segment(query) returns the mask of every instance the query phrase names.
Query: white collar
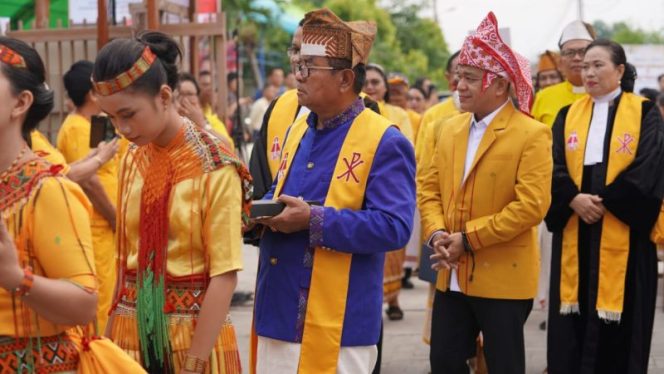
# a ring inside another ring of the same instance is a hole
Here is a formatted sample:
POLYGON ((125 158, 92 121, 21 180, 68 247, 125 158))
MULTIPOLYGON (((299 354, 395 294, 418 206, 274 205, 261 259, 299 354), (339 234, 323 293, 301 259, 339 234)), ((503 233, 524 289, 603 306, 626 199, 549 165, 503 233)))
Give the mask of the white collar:
POLYGON ((474 126, 483 127, 485 128, 489 126, 489 125, 498 114, 505 106, 509 102, 509 98, 508 100, 495 110, 486 116, 481 120, 477 121, 474 114, 473 114, 471 123, 471 127, 474 126))
POLYGON ((585 94, 586 92, 585 88, 582 84, 582 86, 576 86, 572 84, 571 85, 571 81, 570 84, 572 87, 572 92, 575 94, 585 94))
POLYGON ((614 100, 616 98, 620 95, 622 91, 620 87, 618 87, 613 91, 609 94, 597 97, 593 97, 592 99, 594 103, 607 103, 614 100))

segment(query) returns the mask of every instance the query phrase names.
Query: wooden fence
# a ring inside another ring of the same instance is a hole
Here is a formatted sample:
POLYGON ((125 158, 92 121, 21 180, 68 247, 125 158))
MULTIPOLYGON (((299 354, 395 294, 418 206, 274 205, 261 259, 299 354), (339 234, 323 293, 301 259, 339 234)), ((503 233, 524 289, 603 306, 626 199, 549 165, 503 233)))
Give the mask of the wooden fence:
MULTIPOLYGON (((96 26, 83 25, 66 28, 21 30, 7 30, 6 35, 23 41, 33 46, 44 60, 47 72, 47 82, 55 93, 55 107, 51 114, 40 125, 40 129, 54 142, 59 128, 68 112, 66 96, 62 77, 72 64, 79 60, 94 61, 98 51, 96 26)), ((225 45, 226 31, 224 13, 218 13, 203 23, 193 22, 185 22, 160 25, 159 30, 172 36, 181 46, 183 53, 180 70, 194 73, 198 72, 198 45, 202 42, 210 46, 210 60, 217 92, 217 111, 221 118, 225 118, 227 98, 226 85, 226 49, 225 45)), ((125 25, 109 27, 109 39, 133 37, 137 29, 125 25)))

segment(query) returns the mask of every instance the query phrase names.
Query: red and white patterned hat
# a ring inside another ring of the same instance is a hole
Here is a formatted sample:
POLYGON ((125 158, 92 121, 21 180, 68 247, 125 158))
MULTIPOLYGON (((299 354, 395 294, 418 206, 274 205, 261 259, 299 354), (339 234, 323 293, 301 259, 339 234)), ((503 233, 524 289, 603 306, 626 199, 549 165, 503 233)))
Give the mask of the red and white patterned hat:
POLYGON ((459 64, 475 67, 484 70, 483 89, 488 88, 493 81, 499 76, 509 79, 512 83, 518 100, 519 110, 526 114, 530 114, 533 98, 533 89, 529 61, 524 57, 512 50, 500 37, 496 18, 492 11, 487 16, 480 24, 475 32, 468 36, 465 40, 459 56, 459 64))

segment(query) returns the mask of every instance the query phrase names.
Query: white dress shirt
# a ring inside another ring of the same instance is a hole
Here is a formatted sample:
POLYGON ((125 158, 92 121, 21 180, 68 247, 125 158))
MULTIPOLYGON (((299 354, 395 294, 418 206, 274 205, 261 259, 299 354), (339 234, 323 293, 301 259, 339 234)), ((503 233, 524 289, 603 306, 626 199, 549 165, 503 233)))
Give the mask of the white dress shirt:
POLYGON ((608 115, 611 102, 620 95, 621 91, 620 86, 617 89, 610 93, 601 97, 593 98, 593 110, 586 146, 584 158, 584 165, 595 165, 603 162, 605 137, 608 123, 608 115))

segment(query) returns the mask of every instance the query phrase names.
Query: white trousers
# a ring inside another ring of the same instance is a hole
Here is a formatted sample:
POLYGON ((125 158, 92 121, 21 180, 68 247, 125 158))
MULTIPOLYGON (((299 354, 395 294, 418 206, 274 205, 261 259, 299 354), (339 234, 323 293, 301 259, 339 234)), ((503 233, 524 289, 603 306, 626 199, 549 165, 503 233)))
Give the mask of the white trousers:
MULTIPOLYGON (((264 337, 258 336, 257 349, 257 374, 297 374, 302 344, 282 341, 264 337)), ((369 374, 372 372, 377 360, 377 346, 346 347, 341 347, 339 355, 337 370, 337 374, 369 374)))
POLYGON ((411 236, 406 246, 406 250, 405 259, 403 267, 406 268, 410 268, 414 270, 419 266, 419 257, 422 243, 421 240, 421 219, 420 214, 418 209, 415 209, 415 212, 413 222, 413 226, 411 236))

